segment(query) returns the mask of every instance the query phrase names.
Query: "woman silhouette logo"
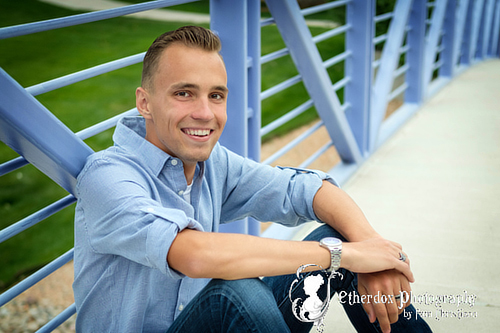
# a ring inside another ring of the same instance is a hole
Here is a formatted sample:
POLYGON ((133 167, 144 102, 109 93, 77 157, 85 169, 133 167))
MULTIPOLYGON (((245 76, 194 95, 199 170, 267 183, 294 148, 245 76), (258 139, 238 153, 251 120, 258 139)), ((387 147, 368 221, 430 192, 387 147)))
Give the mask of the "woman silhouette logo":
POLYGON ((321 275, 321 271, 326 276, 328 276, 326 271, 321 266, 313 264, 307 264, 299 267, 296 274, 297 278, 293 281, 289 291, 289 298, 292 303, 292 311, 295 317, 302 322, 313 322, 319 332, 323 332, 324 326, 323 320, 328 308, 330 301, 330 280, 338 274, 342 280, 343 278, 343 274, 336 272, 332 272, 328 278, 326 298, 323 300, 319 297, 318 292, 325 283, 325 278, 321 275), (295 285, 303 280, 303 291, 305 295, 304 299, 300 298, 292 299, 292 292, 294 289, 295 285), (320 267, 320 273, 307 275, 305 278, 299 275, 307 268, 313 266, 320 267))

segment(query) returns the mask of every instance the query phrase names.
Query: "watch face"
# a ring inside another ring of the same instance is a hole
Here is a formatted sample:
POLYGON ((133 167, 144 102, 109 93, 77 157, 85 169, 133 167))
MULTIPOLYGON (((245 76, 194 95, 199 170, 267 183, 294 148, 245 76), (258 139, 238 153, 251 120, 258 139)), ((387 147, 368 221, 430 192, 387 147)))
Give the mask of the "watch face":
POLYGON ((340 239, 332 237, 327 237, 322 239, 323 244, 325 244, 327 246, 337 246, 342 244, 342 241, 340 239))

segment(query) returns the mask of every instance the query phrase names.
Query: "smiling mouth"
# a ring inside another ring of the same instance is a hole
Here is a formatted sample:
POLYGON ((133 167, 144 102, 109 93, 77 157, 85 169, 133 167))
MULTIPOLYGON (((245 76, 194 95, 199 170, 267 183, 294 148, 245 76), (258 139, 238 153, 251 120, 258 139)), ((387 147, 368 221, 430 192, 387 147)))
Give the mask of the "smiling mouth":
POLYGON ((209 136, 212 131, 213 130, 207 129, 182 129, 182 131, 186 134, 191 136, 204 137, 209 136))

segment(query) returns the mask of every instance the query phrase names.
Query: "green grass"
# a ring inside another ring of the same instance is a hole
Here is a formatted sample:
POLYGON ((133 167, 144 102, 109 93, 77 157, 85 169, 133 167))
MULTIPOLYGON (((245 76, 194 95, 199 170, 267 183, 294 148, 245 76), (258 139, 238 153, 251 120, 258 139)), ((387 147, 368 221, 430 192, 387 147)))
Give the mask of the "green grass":
MULTIPOLYGON (((106 62, 145 51, 152 41, 161 33, 179 27, 185 24, 152 21, 129 18, 114 19, 8 39, 0 41, 0 66, 23 86, 28 87, 35 84, 106 62)), ((139 64, 106 74, 41 95, 36 98, 73 131, 77 131, 134 107, 135 103, 134 90, 140 83, 141 64, 139 64)), ((59 256, 73 246, 73 228, 74 206, 71 206, 5 242, 0 244, 0 291, 28 273, 59 256)), ((0 178, 0 230, 67 195, 65 191, 32 166, 28 166, 0 178)), ((0 26, 7 26, 72 15, 79 12, 63 9, 32 0, 18 1, 0 0, 0 26)), ((298 84, 285 92, 263 101, 263 126, 310 98, 302 84, 298 84)), ((289 56, 265 65, 262 72, 264 89, 298 74, 289 56)), ((262 34, 263 44, 262 49, 264 54, 283 48, 284 44, 275 27, 264 27, 262 34)), ((318 45, 324 60, 343 51, 343 37, 338 37, 318 45)), ((267 137, 276 136, 317 118, 316 111, 312 108, 308 112, 290 124, 280 128, 267 137)), ((112 129, 85 141, 95 150, 101 150, 112 144, 111 137, 112 129)), ((182 5, 179 9, 207 13, 207 2, 182 5)), ((0 142, 0 164, 18 155, 0 142)), ((328 70, 334 82, 343 76, 343 65, 328 70)), ((311 30, 314 35, 324 30, 316 28, 311 30)))

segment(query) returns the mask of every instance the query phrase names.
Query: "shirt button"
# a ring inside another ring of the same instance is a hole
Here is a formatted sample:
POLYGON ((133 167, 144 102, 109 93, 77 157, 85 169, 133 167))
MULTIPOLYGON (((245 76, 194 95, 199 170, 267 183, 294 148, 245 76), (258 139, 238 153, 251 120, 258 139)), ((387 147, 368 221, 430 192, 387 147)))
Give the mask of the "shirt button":
POLYGON ((180 304, 182 305, 179 305, 178 310, 181 311, 184 309, 184 305, 180 304))
POLYGON ((175 166, 178 164, 178 161, 175 159, 172 159, 171 163, 174 167, 175 166))
POLYGON ((179 195, 183 195, 184 193, 183 189, 182 191, 181 189, 178 193, 179 195))

